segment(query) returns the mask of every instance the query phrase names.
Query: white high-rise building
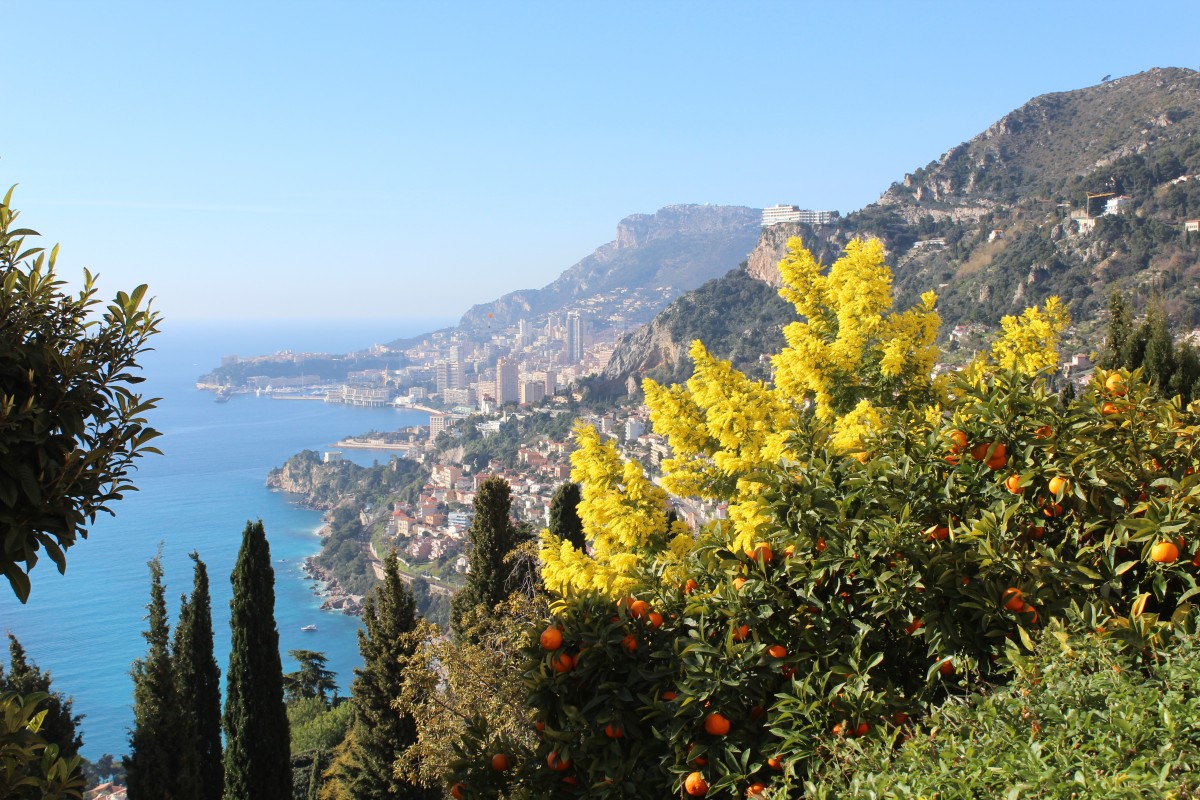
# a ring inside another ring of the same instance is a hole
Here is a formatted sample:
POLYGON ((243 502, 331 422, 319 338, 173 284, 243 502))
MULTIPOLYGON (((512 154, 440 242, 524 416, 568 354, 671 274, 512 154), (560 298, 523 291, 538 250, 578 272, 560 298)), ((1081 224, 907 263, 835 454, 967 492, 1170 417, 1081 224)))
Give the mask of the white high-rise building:
POLYGON ((515 359, 507 358, 499 358, 496 365, 496 384, 495 399, 499 405, 519 402, 520 398, 519 389, 519 368, 518 363, 515 359))
POLYGON ((566 346, 565 359, 568 364, 577 364, 583 359, 583 325, 579 312, 573 310, 567 314, 566 325, 566 346))
POLYGON ((443 393, 446 389, 463 388, 467 385, 463 363, 457 360, 439 361, 435 364, 436 371, 436 385, 438 393, 443 393))

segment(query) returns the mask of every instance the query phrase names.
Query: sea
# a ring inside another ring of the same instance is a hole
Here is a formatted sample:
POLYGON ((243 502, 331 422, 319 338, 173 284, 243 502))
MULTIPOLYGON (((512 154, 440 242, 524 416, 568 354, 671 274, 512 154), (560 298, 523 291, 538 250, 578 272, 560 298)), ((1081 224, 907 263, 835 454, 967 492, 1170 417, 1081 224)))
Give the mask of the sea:
MULTIPOLYGON (((146 654, 145 621, 150 582, 148 562, 160 552, 172 625, 177 617, 180 597, 192 590, 192 550, 206 563, 211 587, 216 656, 224 676, 229 650, 230 576, 246 522, 261 519, 268 535, 275 574, 275 613, 285 673, 298 667, 287 651, 301 648, 325 653, 343 695, 348 693, 354 669, 362 664, 357 645, 358 618, 320 609, 321 599, 301 571, 302 559, 319 551, 322 514, 299 506, 295 497, 265 488, 266 473, 303 449, 328 450, 344 436, 428 423, 428 415, 419 411, 356 407, 235 394, 228 403, 216 403, 212 394, 195 389, 196 378, 219 364, 222 356, 268 354, 283 350, 345 353, 446 326, 450 320, 334 321, 267 323, 167 322, 152 341, 155 350, 141 357, 144 393, 162 400, 146 417, 163 434, 155 443, 164 453, 140 458, 133 480, 139 490, 112 504, 113 516, 103 515, 67 554, 67 572, 61 576, 49 559, 42 558, 31 573, 32 595, 25 605, 15 599, 6 581, 0 581, 0 631, 15 634, 38 667, 51 673, 54 689, 73 697, 75 713, 82 714, 83 756, 94 760, 103 754, 127 754, 129 730, 133 723, 131 663, 146 654)), ((362 464, 387 463, 391 451, 344 450, 344 456, 362 464)), ((0 642, 0 665, 8 666, 7 638, 0 642)))

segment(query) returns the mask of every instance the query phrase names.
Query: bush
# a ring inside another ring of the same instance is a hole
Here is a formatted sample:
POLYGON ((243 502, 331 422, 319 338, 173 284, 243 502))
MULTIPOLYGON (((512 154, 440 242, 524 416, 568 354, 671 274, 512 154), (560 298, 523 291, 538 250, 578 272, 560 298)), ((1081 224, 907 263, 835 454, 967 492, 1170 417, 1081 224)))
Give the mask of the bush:
POLYGON ((57 246, 47 254, 24 243, 35 231, 11 227, 18 214, 11 208, 11 189, 0 203, 0 540, 0 570, 23 603, 31 589, 28 575, 43 552, 65 573, 67 551, 101 512, 112 513, 109 504, 135 488, 128 477, 140 455, 159 452, 148 443, 158 435, 141 416, 156 404, 130 389, 145 379, 135 375, 137 360, 158 328, 159 314, 149 310, 145 284, 128 294, 121 292, 101 311, 93 276, 85 270, 84 286, 76 296, 66 294, 55 272, 57 246))
POLYGON ((1154 661, 1144 662, 1110 636, 1070 635, 1060 625, 1043 637, 1032 657, 1016 657, 1013 681, 1005 687, 942 706, 898 750, 890 738, 838 741, 805 787, 806 796, 815 800, 849 797, 905 798, 934 797, 944 800, 1010 796, 1013 791, 1023 798, 1102 798, 1194 797, 1200 794, 1200 700, 1192 689, 1200 682, 1200 642, 1194 634, 1181 637, 1154 661))

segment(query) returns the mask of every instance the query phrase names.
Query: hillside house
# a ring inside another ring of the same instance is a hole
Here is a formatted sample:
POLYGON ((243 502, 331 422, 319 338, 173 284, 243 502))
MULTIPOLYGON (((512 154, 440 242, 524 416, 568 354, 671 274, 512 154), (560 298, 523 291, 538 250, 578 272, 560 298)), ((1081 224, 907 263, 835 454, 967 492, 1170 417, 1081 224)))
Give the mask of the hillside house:
POLYGON ((1130 207, 1133 201, 1131 197, 1123 195, 1108 198, 1103 215, 1110 215, 1122 213, 1130 207))

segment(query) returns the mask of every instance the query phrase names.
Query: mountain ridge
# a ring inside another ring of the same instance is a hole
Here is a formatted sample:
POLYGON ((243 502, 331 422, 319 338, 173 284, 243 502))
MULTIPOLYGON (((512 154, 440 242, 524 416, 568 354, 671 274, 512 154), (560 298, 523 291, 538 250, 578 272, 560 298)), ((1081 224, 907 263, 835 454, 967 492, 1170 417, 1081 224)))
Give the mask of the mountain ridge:
MULTIPOLYGON (((1070 302, 1082 330, 1095 325, 1112 290, 1125 291, 1143 304, 1151 292, 1166 292, 1165 306, 1184 325, 1200 323, 1200 236, 1186 237, 1184 221, 1200 216, 1200 180, 1177 180, 1200 172, 1200 72, 1182 68, 1157 68, 1090 87, 1035 97, 970 139, 888 187, 878 201, 818 229, 788 223, 764 229, 744 268, 748 276, 777 288, 780 280, 776 265, 790 236, 797 234, 824 264, 833 261, 852 237, 873 237, 883 240, 893 272, 897 308, 908 307, 923 290, 938 290, 944 337, 959 323, 998 324, 999 318, 1057 293, 1070 302), (1078 221, 1069 212, 1091 203, 1088 194, 1128 197, 1122 212, 1078 221)), ((616 385, 656 371, 686 378, 686 371, 659 356, 686 352, 687 343, 672 340, 666 323, 693 300, 685 294, 649 324, 652 330, 621 338, 604 377, 616 385)), ((722 341, 752 320, 750 310, 734 309, 707 333, 722 341)), ((779 328, 793 317, 790 311, 766 320, 756 308, 758 323, 779 328)), ((753 364, 734 358, 735 365, 745 369, 753 364)), ((708 295, 721 292, 720 278, 708 295)), ((1088 330, 1079 339, 1088 344, 1088 330)))

